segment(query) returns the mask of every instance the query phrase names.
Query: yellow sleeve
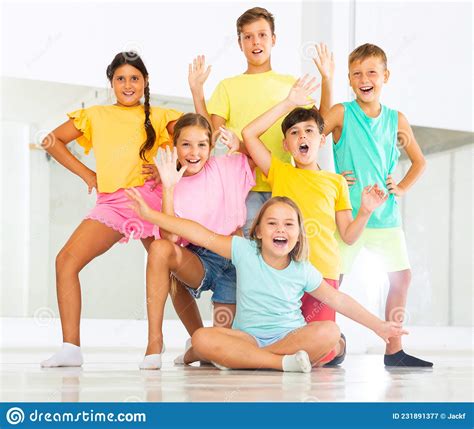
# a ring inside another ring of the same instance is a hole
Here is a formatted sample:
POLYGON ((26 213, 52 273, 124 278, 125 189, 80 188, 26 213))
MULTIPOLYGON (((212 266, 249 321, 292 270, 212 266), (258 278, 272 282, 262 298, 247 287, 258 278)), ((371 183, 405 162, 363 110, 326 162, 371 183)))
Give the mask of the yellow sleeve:
POLYGON ((229 97, 227 91, 223 82, 220 82, 214 91, 210 99, 207 103, 207 110, 210 115, 214 114, 219 116, 223 118, 228 121, 230 117, 230 106, 229 97))
POLYGON ((335 211, 348 210, 352 210, 352 206, 350 201, 349 190, 347 182, 345 178, 341 175, 337 175, 338 182, 338 197, 335 206, 335 211))
POLYGON ((159 129, 155 129, 156 135, 156 143, 153 149, 153 152, 157 152, 158 147, 165 145, 172 146, 172 136, 168 132, 167 127, 169 123, 178 120, 182 116, 182 112, 172 109, 159 109, 156 114, 161 115, 156 122, 159 124, 159 129))
POLYGON ((91 129, 91 123, 89 114, 88 109, 79 109, 81 110, 74 111, 67 114, 68 117, 73 120, 74 127, 84 134, 76 139, 76 140, 84 149, 86 156, 92 148, 91 129))
POLYGON ((262 175, 263 180, 266 182, 273 188, 274 183, 275 179, 275 176, 279 174, 281 170, 284 166, 284 163, 276 157, 272 155, 271 159, 271 163, 268 175, 266 178, 262 175))

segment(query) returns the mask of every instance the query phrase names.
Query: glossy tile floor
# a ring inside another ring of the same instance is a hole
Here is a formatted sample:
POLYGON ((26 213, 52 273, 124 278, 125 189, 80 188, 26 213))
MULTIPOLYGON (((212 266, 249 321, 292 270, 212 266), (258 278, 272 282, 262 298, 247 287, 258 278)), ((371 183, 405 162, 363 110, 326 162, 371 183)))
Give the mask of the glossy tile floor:
POLYGON ((41 369, 37 362, 49 356, 50 350, 9 350, 1 351, 1 385, 0 402, 37 402, 76 401, 87 402, 104 401, 108 402, 131 401, 287 401, 292 402, 309 401, 349 401, 353 402, 378 401, 428 401, 441 402, 473 400, 473 355, 468 353, 456 354, 425 354, 421 357, 435 361, 434 369, 384 369, 381 355, 348 355, 342 367, 338 368, 315 369, 309 374, 284 373, 271 371, 220 371, 212 367, 174 367, 172 361, 179 351, 171 350, 166 352, 162 371, 138 371, 137 366, 141 356, 141 350, 108 349, 104 350, 85 349, 84 355, 86 362, 82 368, 41 369))

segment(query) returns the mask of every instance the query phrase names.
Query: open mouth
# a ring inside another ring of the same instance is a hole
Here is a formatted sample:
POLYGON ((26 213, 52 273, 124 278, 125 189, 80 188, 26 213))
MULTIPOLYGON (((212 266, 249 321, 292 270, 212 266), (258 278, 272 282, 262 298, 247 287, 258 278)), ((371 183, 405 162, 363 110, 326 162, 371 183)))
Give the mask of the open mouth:
POLYGON ((200 161, 200 159, 197 159, 193 160, 187 159, 186 162, 193 165, 194 163, 194 165, 199 163, 200 161))
POLYGON ((251 52, 254 54, 259 54, 263 53, 263 50, 261 49, 256 49, 251 52))
POLYGON ((273 240, 273 242, 276 247, 283 248, 287 245, 288 241, 286 238, 282 237, 275 237, 273 240))
POLYGON ((306 143, 302 143, 299 147, 298 149, 300 153, 305 154, 308 152, 309 148, 309 147, 306 143))
POLYGON ((133 91, 125 91, 121 93, 123 94, 123 95, 127 97, 133 96, 136 93, 133 91))
POLYGON ((367 94, 371 92, 372 90, 373 92, 373 86, 363 86, 365 87, 360 87, 361 92, 365 94, 367 94))

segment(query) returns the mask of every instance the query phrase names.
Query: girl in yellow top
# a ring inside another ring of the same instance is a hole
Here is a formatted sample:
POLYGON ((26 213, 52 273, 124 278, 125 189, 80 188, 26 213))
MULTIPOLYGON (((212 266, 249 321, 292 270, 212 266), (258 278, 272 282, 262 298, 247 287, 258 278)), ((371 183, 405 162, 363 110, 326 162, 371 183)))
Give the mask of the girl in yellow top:
POLYGON ((147 250, 153 239, 153 225, 140 219, 127 205, 128 199, 123 190, 134 186, 155 210, 161 210, 161 198, 154 181, 142 174, 150 171, 146 163, 154 157, 159 146, 170 144, 175 121, 180 117, 180 112, 149 106, 150 95, 147 69, 139 56, 133 52, 123 52, 116 55, 106 72, 117 99, 116 105, 96 106, 69 113, 69 120, 50 133, 43 142, 43 146, 59 163, 84 180, 90 193, 94 187, 97 192, 97 204, 81 223, 58 254, 56 260, 57 293, 63 336, 63 345, 60 351, 41 363, 42 367, 80 366, 83 362, 80 346, 80 327, 81 293, 78 274, 88 263, 111 248, 117 242, 127 242, 129 238, 140 239, 147 250), (83 147, 86 154, 93 148, 96 160, 96 172, 92 171, 69 152, 65 145, 75 140, 83 147), (144 95, 144 105, 139 101, 144 95))

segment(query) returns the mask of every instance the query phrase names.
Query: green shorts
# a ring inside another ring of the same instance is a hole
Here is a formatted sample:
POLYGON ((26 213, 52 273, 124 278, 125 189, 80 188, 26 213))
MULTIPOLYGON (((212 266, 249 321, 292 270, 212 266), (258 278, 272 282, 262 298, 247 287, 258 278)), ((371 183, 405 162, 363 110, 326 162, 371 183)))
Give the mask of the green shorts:
POLYGON ((363 247, 377 256, 385 272, 395 272, 410 269, 410 265, 406 246, 405 235, 401 227, 395 227, 393 228, 366 228, 361 235, 357 242, 352 245, 345 244, 337 233, 336 236, 339 246, 342 264, 342 273, 346 274, 350 273, 355 260, 363 247))

